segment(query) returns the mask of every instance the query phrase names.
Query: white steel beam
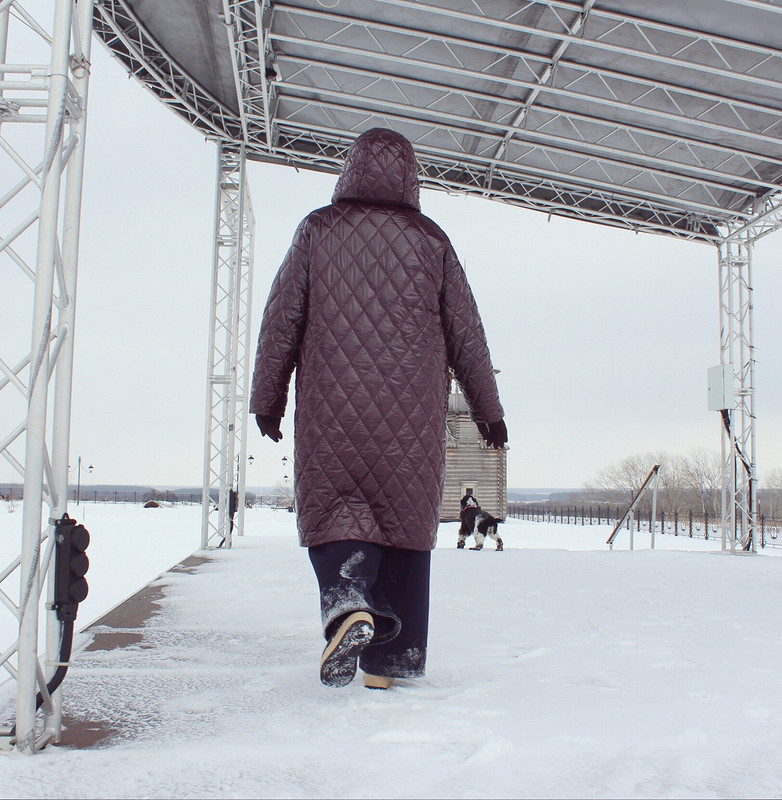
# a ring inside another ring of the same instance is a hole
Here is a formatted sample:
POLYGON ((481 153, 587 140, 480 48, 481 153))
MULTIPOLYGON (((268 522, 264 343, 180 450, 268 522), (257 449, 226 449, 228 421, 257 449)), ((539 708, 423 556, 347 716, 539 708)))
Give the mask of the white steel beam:
MULTIPOLYGON (((556 68, 572 39, 560 41, 560 42, 547 64, 538 77, 539 86, 531 91, 525 99, 511 123, 511 128, 516 130, 510 130, 505 134, 503 142, 497 149, 494 158, 501 158, 507 148, 509 142, 515 131, 524 124, 531 109, 538 97, 543 86, 552 83, 556 68)), ((596 0, 584 0, 583 5, 577 9, 577 15, 572 23, 568 24, 567 28, 569 36, 576 36, 583 27, 596 0)), ((489 184, 491 181, 491 172, 487 177, 489 184)))
POLYGON ((248 406, 251 306, 254 237, 255 224, 246 174, 245 148, 218 141, 210 331, 208 349, 207 394, 202 506, 201 548, 231 546, 234 530, 242 535, 244 516, 248 406))
POLYGON ((228 33, 240 114, 245 142, 249 141, 251 134, 263 132, 266 148, 273 151, 273 139, 272 132, 275 85, 271 78, 276 77, 272 61, 272 55, 267 36, 271 0, 223 0, 224 18, 228 33))
POLYGON ((224 137, 229 136, 240 142, 242 133, 240 126, 236 124, 235 115, 181 69, 162 49, 140 22, 127 0, 95 0, 95 32, 115 54, 122 53, 122 61, 129 72, 138 78, 166 104, 186 118, 193 124, 206 129, 213 135, 224 137))
MULTIPOLYGON (((542 176, 533 182, 499 164, 495 170, 493 185, 489 190, 484 181, 488 160, 471 158, 455 163, 452 153, 418 142, 416 147, 421 167, 420 179, 425 188, 462 192, 548 213, 554 213, 640 232, 669 233, 682 238, 717 243, 724 237, 712 226, 727 224, 726 217, 703 217, 687 214, 673 207, 646 206, 643 200, 599 192, 595 188, 556 183, 542 176), (645 212, 645 218, 632 214, 639 211, 645 212)), ((307 122, 287 121, 279 124, 277 152, 288 159, 294 164, 338 173, 351 139, 336 138, 330 129, 307 122)), ((367 122, 367 116, 356 119, 356 129, 361 131, 367 122)), ((382 115, 368 119, 386 120, 382 115)))
MULTIPOLYGON (((603 117, 559 109, 535 103, 534 113, 528 115, 518 138, 567 143, 571 148, 583 145, 585 153, 602 152, 634 164, 640 161, 684 172, 695 177, 700 175, 735 183, 736 170, 719 169, 730 161, 742 160, 742 181, 765 191, 777 185, 758 173, 758 165, 775 164, 778 168, 779 182, 782 183, 782 158, 760 157, 752 152, 715 143, 708 143, 690 136, 668 134, 628 123, 618 124, 603 117), (571 127, 573 138, 549 134, 546 129, 555 121, 571 127), (603 144, 616 138, 621 132, 625 135, 632 149, 625 149, 603 144), (657 142, 653 148, 644 148, 639 142, 640 137, 657 142), (682 158, 681 149, 686 151, 686 158, 682 158), (708 152, 708 161, 702 156, 708 152)), ((438 82, 397 75, 377 69, 370 70, 318 60, 279 54, 277 60, 300 70, 286 80, 295 83, 300 91, 302 85, 295 81, 296 77, 315 79, 319 71, 331 76, 348 75, 364 78, 364 85, 353 90, 353 96, 360 97, 374 92, 378 97, 393 91, 404 97, 417 88, 426 91, 432 99, 425 103, 414 103, 418 108, 436 110, 442 104, 459 98, 464 99, 477 114, 477 103, 492 103, 499 111, 490 118, 493 122, 504 123, 518 110, 518 102, 511 97, 474 90, 445 80, 438 82)))
POLYGON ((334 152, 328 133, 340 138, 370 121, 395 125, 407 134, 410 117, 416 121, 416 147, 426 172, 439 174, 438 187, 460 191, 464 182, 448 180, 465 164, 470 192, 480 192, 471 182, 480 168, 485 198, 520 192, 520 204, 559 214, 561 197, 569 215, 614 225, 617 217, 634 215, 625 227, 662 231, 686 238, 720 240, 718 228, 738 216, 749 222, 755 201, 782 188, 782 108, 745 95, 744 85, 772 84, 781 50, 733 39, 599 8, 599 4, 536 0, 503 5, 475 3, 461 11, 418 0, 377 0, 389 14, 383 22, 268 0, 222 0, 220 4, 233 68, 237 112, 226 108, 175 65, 143 25, 131 0, 98 0, 96 30, 131 72, 175 111, 211 136, 246 146, 249 157, 314 168, 325 166, 334 152), (435 144, 460 163, 454 172, 426 163, 426 152, 435 144), (686 79, 687 71, 711 72, 725 85, 718 91, 686 79), (636 66, 620 73, 611 59, 614 55, 636 66), (470 33, 459 36, 446 29, 470 21, 470 33), (680 85, 670 67, 676 62, 685 76, 680 85), (586 48, 593 54, 582 64, 586 48))
MULTIPOLYGON (((388 61, 400 68, 407 63, 423 70, 463 75, 467 78, 568 98, 649 117, 690 125, 696 130, 708 130, 766 144, 778 145, 779 137, 767 131, 781 122, 782 110, 738 98, 733 98, 662 81, 560 59, 560 78, 556 83, 544 84, 540 82, 538 65, 547 65, 548 57, 493 43, 487 43, 351 18, 330 13, 274 4, 274 15, 288 14, 291 23, 300 31, 296 35, 272 29, 268 37, 273 41, 333 52, 337 64, 341 53, 368 59, 388 61), (316 16, 340 23, 343 37, 334 35, 314 43, 295 21, 300 17, 316 16), (384 49, 372 34, 375 30, 403 35, 411 42, 405 51, 384 49), (438 63, 416 55, 424 44, 435 42, 447 48, 451 57, 448 63, 438 63), (462 50, 485 53, 495 58, 493 62, 479 70, 469 68, 457 54, 462 50), (596 77, 603 86, 600 94, 580 91, 577 84, 589 76, 596 77), (721 109, 727 109, 739 124, 734 126, 714 122, 712 118, 721 109), (358 48, 350 42, 374 38, 377 49, 358 48), (515 68, 513 77, 504 74, 499 66, 511 59, 515 68), (769 124, 756 131, 759 119, 767 119, 769 124), (526 68, 527 77, 517 77, 519 67, 526 68), (692 100, 698 101, 696 114, 689 105, 692 100), (628 97, 628 86, 636 87, 634 96, 628 97), (365 36, 351 36, 353 30, 365 32, 365 36)), ((277 58, 282 62, 286 55, 278 53, 277 58)))
POLYGON ((755 204, 754 214, 748 221, 734 224, 726 239, 738 239, 745 237, 752 243, 782 227, 782 194, 775 194, 764 198, 755 204))
MULTIPOLYGON (((93 0, 55 0, 52 19, 37 21, 21 0, 11 0, 0 7, 0 46, 5 60, 17 37, 27 56, 41 55, 39 63, 0 65, 3 80, 13 73, 17 81, 2 80, 0 148, 7 158, 5 174, 14 176, 0 202, 0 219, 9 232, 0 241, 0 257, 10 259, 33 284, 30 350, 20 359, 17 353, 2 363, 0 406, 5 413, 24 405, 24 418, 5 435, 0 430, 0 453, 24 481, 20 555, 0 573, 2 603, 18 618, 19 633, 15 642, 1 648, 0 664, 17 680, 14 746, 21 752, 30 755, 60 735, 61 713, 60 691, 49 699, 45 686, 59 658, 61 626, 46 599, 52 592, 53 525, 67 510, 68 459, 78 243, 93 0), (42 724, 37 721, 36 699, 39 689, 45 699, 42 724), (42 640, 41 620, 45 622, 46 661, 42 667, 39 658, 42 640), (18 602, 10 583, 18 580, 18 602), (45 113, 25 114, 27 108, 42 109, 45 113), (27 43, 32 32, 36 36, 34 44, 27 43)), ((3 297, 9 311, 22 307, 24 297, 10 295, 24 286, 9 281, 3 297)), ((13 412, 1 415, 10 422, 13 412)))
MULTIPOLYGON (((650 185, 643 190, 644 197, 663 205, 675 201, 683 210, 718 216, 726 213, 709 191, 710 183, 703 181, 695 183, 683 176, 670 172, 666 174, 661 170, 644 170, 631 164, 605 158, 597 159, 549 145, 544 147, 534 142, 516 140, 512 162, 508 153, 502 164, 515 167, 523 174, 569 181, 576 185, 597 189, 619 196, 633 196, 633 191, 629 187, 612 179, 611 166, 634 172, 634 178, 644 175, 650 179, 650 185), (584 175, 582 171, 587 162, 595 162, 597 166, 596 174, 584 175), (705 197, 693 200, 688 195, 696 187, 705 197), (571 166, 567 167, 556 159, 557 154, 563 156, 571 166), (666 187, 659 183, 665 177, 669 182, 666 187)), ((402 123, 422 129, 420 137, 415 137, 417 149, 425 148, 426 132, 436 126, 438 130, 451 132, 455 147, 461 139, 480 138, 482 147, 469 154, 472 160, 483 160, 496 164, 492 154, 504 140, 499 133, 491 133, 469 128, 470 120, 446 113, 415 108, 386 100, 362 99, 370 108, 336 102, 344 95, 336 91, 320 89, 316 93, 322 98, 331 97, 335 100, 318 99, 317 106, 321 109, 350 113, 363 116, 379 116, 395 125, 402 123), (440 118, 440 122, 422 120, 421 115, 427 113, 440 118)), ((293 104, 309 105, 307 98, 286 96, 280 100, 285 103, 287 120, 295 120, 298 112, 289 107, 293 104)), ((510 130, 509 126, 481 123, 485 127, 493 127, 500 130, 510 130)), ((295 88, 285 82, 280 83, 288 88, 295 88)))
MULTIPOLYGON (((501 27, 504 32, 513 32, 526 36, 536 36, 563 43, 575 42, 581 46, 623 55, 675 67, 679 66, 713 75, 775 88, 776 83, 752 72, 717 67, 710 63, 696 60, 703 48, 693 48, 693 59, 687 59, 670 54, 655 46, 652 39, 642 33, 646 21, 629 15, 614 12, 613 17, 615 21, 607 30, 612 33, 620 24, 630 25, 639 31, 637 47, 629 46, 606 40, 607 32, 595 37, 591 30, 589 38, 570 31, 573 15, 582 13, 578 5, 567 4, 568 19, 557 13, 557 9, 564 9, 565 4, 550 3, 545 0, 537 0, 537 5, 550 12, 546 20, 552 25, 539 27, 521 24, 513 19, 518 16, 519 8, 512 9, 505 17, 495 17, 473 11, 464 11, 449 9, 416 0, 382 0, 388 4, 419 12, 424 10, 436 15, 441 15, 459 19, 477 26, 486 25, 501 27)), ((667 26, 680 36, 686 35, 688 41, 684 46, 680 43, 678 53, 684 52, 695 43, 702 42, 709 43, 711 52, 721 37, 711 36, 696 31, 667 26)), ((762 48, 765 54, 763 60, 780 57, 780 51, 769 48, 762 48)), ((734 49, 741 48, 741 43, 735 43, 734 49)), ((599 10, 595 9, 595 16, 599 16, 599 10)))
POLYGON ((748 229, 742 228, 742 232, 724 240, 719 247, 720 335, 720 363, 728 366, 733 382, 735 400, 732 408, 722 411, 722 481, 721 524, 723 549, 757 550, 757 538, 755 526, 757 502, 755 411, 752 253, 752 238, 748 229))
MULTIPOLYGON (((478 123, 470 117, 439 110, 370 97, 351 96, 356 105, 337 102, 346 96, 338 91, 320 88, 310 90, 318 96, 317 108, 357 114, 382 114, 384 118, 429 130, 435 125, 439 131, 451 131, 456 148, 463 142, 480 138, 483 147, 474 149, 471 155, 486 157, 496 164, 500 158, 496 154, 500 151, 506 165, 513 165, 525 172, 563 178, 621 193, 629 192, 627 184, 634 187, 645 181, 644 196, 662 203, 678 200, 683 207, 704 213, 721 214, 726 211, 719 201, 720 193, 737 192, 728 176, 722 183, 703 174, 698 180, 690 177, 680 165, 665 167, 661 162, 650 164, 652 160, 643 154, 619 154, 598 144, 585 143, 580 150, 571 139, 519 129, 513 125, 497 121, 483 120, 478 123), (612 182, 613 174, 620 174, 625 178, 622 184, 612 182), (526 163, 547 164, 544 168, 526 163), (511 138, 513 147, 508 149, 511 138)), ((297 112, 289 110, 292 103, 312 104, 310 92, 291 82, 281 81, 280 86, 293 92, 283 98, 289 119, 294 119, 297 112)), ((493 169, 487 175, 487 186, 491 183, 493 169)), ((747 204, 755 198, 745 194, 747 204)))

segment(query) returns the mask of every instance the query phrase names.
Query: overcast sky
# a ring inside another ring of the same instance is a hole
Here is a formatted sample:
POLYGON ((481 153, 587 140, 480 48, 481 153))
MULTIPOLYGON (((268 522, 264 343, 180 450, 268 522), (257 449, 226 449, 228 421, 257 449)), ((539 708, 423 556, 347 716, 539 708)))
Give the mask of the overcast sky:
MULTIPOLYGON (((577 487, 626 455, 656 450, 685 454, 695 448, 720 449, 719 415, 706 409, 706 369, 719 361, 717 254, 713 247, 646 234, 640 235, 459 196, 423 191, 421 208, 449 233, 471 281, 488 336, 509 431, 508 478, 510 487, 577 487)), ((96 43, 93 54, 83 211, 70 463, 80 456, 95 469, 83 483, 138 483, 165 486, 200 485, 202 471, 216 148, 145 91, 96 43)), ((336 177, 253 163, 249 171, 257 226, 252 328, 257 331, 270 284, 301 217, 330 200, 336 177)), ((754 259, 757 362, 758 464, 760 476, 782 465, 782 313, 782 231, 758 243, 754 259)), ((275 484, 282 476, 281 456, 292 456, 292 411, 284 419, 284 440, 276 446, 252 428, 248 449, 255 459, 248 471, 248 485, 275 484)), ((0 322, 0 335, 20 323, 8 312, 0 322)), ((9 466, 3 465, 0 481, 16 479, 9 466)))

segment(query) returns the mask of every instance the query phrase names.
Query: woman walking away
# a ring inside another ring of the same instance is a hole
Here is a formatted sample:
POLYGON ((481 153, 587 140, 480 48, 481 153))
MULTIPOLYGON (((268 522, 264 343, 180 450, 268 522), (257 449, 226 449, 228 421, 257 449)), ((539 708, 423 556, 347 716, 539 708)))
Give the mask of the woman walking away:
POLYGON ((361 134, 350 147, 330 205, 313 211, 302 221, 270 291, 259 335, 250 408, 263 434, 278 442, 291 374, 296 369, 294 456, 295 498, 300 545, 307 547, 319 583, 325 644, 319 675, 326 686, 347 686, 360 664, 368 688, 387 688, 395 678, 412 678, 424 675, 428 628, 430 552, 435 547, 445 472, 445 423, 450 367, 460 383, 474 419, 489 447, 503 448, 507 434, 483 327, 465 274, 445 233, 420 211, 416 161, 412 146, 402 135, 379 127, 361 134))

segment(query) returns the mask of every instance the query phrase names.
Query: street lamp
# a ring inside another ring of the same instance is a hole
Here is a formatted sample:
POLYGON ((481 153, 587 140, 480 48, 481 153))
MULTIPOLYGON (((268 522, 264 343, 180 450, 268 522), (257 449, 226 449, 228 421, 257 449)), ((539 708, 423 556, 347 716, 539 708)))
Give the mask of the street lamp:
POLYGON ((285 502, 288 504, 288 511, 292 512, 294 509, 295 500, 293 496, 293 489, 291 483, 291 479, 288 473, 288 468, 289 464, 292 466, 293 461, 284 455, 281 459, 283 470, 282 488, 285 502))
MULTIPOLYGON (((77 493, 76 502, 77 506, 80 505, 80 487, 82 464, 82 457, 79 455, 77 463, 77 493)), ((94 468, 93 465, 88 465, 90 466, 84 468, 88 473, 92 472, 94 468)))

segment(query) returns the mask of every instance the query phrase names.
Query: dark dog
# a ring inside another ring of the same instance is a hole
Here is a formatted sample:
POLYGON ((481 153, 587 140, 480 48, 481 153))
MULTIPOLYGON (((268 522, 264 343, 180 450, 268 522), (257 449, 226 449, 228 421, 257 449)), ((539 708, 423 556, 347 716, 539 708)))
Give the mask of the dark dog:
POLYGON ((458 536, 457 549, 463 549, 467 537, 474 534, 476 544, 470 550, 481 550, 487 535, 496 541, 496 551, 503 551, 503 542, 497 533, 497 525, 502 523, 502 521, 481 510, 479 503, 473 495, 466 495, 461 499, 460 525, 458 536))

